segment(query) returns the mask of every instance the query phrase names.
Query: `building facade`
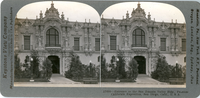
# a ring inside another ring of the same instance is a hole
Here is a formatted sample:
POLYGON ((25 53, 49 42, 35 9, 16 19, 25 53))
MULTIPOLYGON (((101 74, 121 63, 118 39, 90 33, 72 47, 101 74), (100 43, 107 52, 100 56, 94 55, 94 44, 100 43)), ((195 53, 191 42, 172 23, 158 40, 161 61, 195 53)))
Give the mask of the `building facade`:
POLYGON ((146 12, 141 8, 141 4, 139 2, 136 8, 129 14, 128 11, 123 19, 114 19, 114 17, 111 19, 104 18, 102 15, 101 22, 101 51, 106 59, 107 63, 110 63, 112 56, 116 56, 116 54, 118 50, 122 50, 124 53, 127 66, 129 61, 133 58, 137 60, 139 67, 138 65, 139 74, 145 74, 150 75, 152 71, 154 71, 155 70, 157 58, 155 54, 159 52, 162 55, 166 57, 167 62, 171 65, 175 65, 177 63, 181 64, 183 66, 187 65, 186 64, 186 24, 184 23, 177 23, 177 21, 169 23, 167 22, 155 22, 157 21, 151 19, 151 16, 149 12, 146 18, 146 12))
POLYGON ((35 18, 37 19, 22 19, 16 18, 15 21, 15 52, 18 53, 20 60, 21 63, 24 63, 25 58, 27 55, 30 56, 31 50, 36 50, 39 52, 40 66, 41 68, 42 64, 42 61, 47 57, 51 60, 53 64, 52 69, 53 69, 53 73, 56 73, 64 75, 65 71, 67 71, 69 68, 70 59, 69 54, 72 51, 78 55, 80 59, 81 62, 88 65, 90 62, 96 65, 100 65, 98 60, 100 57, 100 25, 99 23, 83 22, 65 20, 65 18, 63 12, 60 16, 58 9, 54 8, 54 3, 52 2, 51 6, 49 9, 47 8, 45 13, 40 12, 38 17, 35 18))
POLYGON ((127 13, 123 19, 109 19, 102 17, 101 19, 101 23, 82 22, 74 21, 69 21, 69 19, 65 19, 63 12, 60 16, 58 9, 54 8, 54 3, 52 3, 50 8, 45 10, 47 11, 43 14, 41 11, 36 19, 21 19, 16 17, 15 22, 15 52, 19 54, 19 58, 23 64, 24 60, 27 55, 30 56, 31 50, 36 50, 39 52, 40 66, 42 66, 42 62, 45 58, 49 58, 53 64, 53 73, 64 74, 69 68, 70 58, 69 53, 72 51, 78 55, 82 63, 87 65, 91 62, 96 65, 100 65, 100 51, 102 55, 103 53, 106 60, 108 64, 112 57, 112 56, 116 56, 117 51, 121 49, 124 53, 127 66, 129 61, 133 58, 137 60, 139 67, 138 65, 139 74, 145 74, 150 75, 153 70, 155 70, 157 58, 156 55, 158 52, 166 57, 167 62, 172 65, 178 63, 185 67, 186 63, 186 23, 177 23, 177 21, 168 23, 169 22, 157 22, 151 19, 150 12, 146 17, 146 12, 141 7, 139 2, 137 8, 133 10, 131 14, 127 13))

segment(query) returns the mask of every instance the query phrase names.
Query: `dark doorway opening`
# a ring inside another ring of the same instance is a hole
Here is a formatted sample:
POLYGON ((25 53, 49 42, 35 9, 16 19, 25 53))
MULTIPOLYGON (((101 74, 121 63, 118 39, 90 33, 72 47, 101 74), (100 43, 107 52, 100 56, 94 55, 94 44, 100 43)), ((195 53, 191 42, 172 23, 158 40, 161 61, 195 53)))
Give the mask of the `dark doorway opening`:
POLYGON ((145 57, 141 56, 136 56, 133 58, 137 61, 138 65, 138 73, 141 74, 146 74, 146 61, 145 57))
POLYGON ((57 56, 48 56, 48 59, 51 60, 52 64, 53 64, 52 67, 52 73, 58 73, 59 75, 60 71, 60 66, 59 57, 57 56))

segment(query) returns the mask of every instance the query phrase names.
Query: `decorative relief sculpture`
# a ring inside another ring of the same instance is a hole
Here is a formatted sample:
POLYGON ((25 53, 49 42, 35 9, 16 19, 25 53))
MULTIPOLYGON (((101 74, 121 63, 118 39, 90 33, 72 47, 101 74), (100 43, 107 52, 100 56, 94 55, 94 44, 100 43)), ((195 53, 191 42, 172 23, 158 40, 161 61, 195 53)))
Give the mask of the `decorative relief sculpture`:
POLYGON ((38 41, 39 42, 38 46, 41 47, 42 45, 42 41, 41 36, 39 36, 38 41))

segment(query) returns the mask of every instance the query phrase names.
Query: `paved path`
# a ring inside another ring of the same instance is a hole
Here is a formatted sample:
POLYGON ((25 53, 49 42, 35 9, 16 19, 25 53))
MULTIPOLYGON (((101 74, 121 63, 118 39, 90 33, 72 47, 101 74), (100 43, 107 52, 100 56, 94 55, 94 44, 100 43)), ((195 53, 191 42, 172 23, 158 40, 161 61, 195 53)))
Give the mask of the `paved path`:
POLYGON ((158 81, 145 74, 139 74, 137 79, 136 82, 138 84, 166 84, 168 83, 160 82, 158 81))
POLYGON ((73 81, 69 79, 68 79, 63 76, 59 74, 52 74, 52 76, 50 80, 49 84, 70 84, 77 83, 73 81))
POLYGON ((135 88, 133 87, 142 88, 158 88, 162 87, 167 88, 184 88, 187 86, 185 85, 171 85, 167 83, 157 81, 148 76, 144 74, 139 74, 137 79, 136 82, 122 82, 118 83, 114 82, 103 82, 96 84, 84 84, 81 82, 75 82, 71 80, 66 78, 63 76, 59 74, 53 74, 50 80, 50 82, 16 82, 15 81, 14 86, 23 87, 115 87, 113 88, 118 87, 135 88))

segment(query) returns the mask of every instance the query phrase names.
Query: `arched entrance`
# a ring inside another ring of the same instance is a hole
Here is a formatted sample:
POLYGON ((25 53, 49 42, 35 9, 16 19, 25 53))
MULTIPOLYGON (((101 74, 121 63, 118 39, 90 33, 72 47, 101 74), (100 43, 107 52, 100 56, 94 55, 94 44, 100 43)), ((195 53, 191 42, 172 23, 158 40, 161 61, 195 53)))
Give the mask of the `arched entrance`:
POLYGON ((145 57, 141 56, 136 56, 133 58, 137 61, 138 65, 138 73, 141 74, 146 74, 146 61, 145 57))
POLYGON ((52 67, 52 73, 56 73, 59 74, 60 72, 60 61, 59 63, 60 60, 58 56, 48 56, 48 59, 51 60, 52 64, 53 64, 52 67))

